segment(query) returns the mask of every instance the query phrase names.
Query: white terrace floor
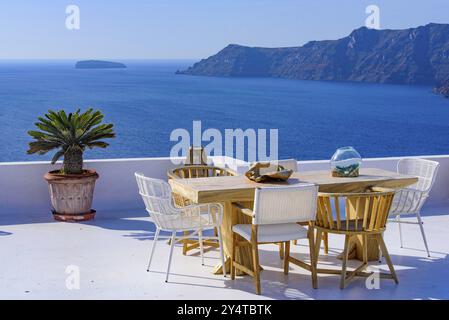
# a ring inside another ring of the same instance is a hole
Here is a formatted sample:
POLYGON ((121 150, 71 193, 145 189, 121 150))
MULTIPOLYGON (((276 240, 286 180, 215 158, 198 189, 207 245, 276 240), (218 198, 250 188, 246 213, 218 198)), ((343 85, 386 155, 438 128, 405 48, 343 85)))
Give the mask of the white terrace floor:
MULTIPOLYGON (((239 277, 235 281, 211 274, 213 267, 218 261, 218 253, 212 250, 206 254, 206 266, 201 266, 199 255, 182 256, 180 246, 175 249, 171 278, 168 284, 163 281, 169 248, 165 241, 160 241, 151 273, 145 271, 154 228, 147 218, 112 219, 106 217, 106 213, 100 214, 95 221, 83 224, 55 223, 44 213, 41 223, 20 223, 0 219, 0 298, 5 299, 219 299, 414 299, 449 299, 449 215, 444 215, 449 208, 428 210, 424 218, 432 257, 427 259, 417 225, 403 225, 405 248, 400 249, 396 224, 390 224, 385 237, 401 283, 397 286, 390 280, 381 280, 380 289, 367 290, 364 279, 356 279, 344 290, 340 290, 338 276, 319 275, 319 290, 312 289, 309 275, 298 267, 292 265, 289 276, 284 276, 275 246, 271 245, 261 246, 261 262, 265 269, 262 273, 262 296, 255 295, 252 280, 248 277, 239 277), (66 289, 66 268, 71 265, 80 266, 80 289, 71 290, 66 289)), ((340 261, 334 258, 342 246, 342 238, 330 235, 330 256, 320 255, 321 264, 340 266, 340 261)), ((292 248, 297 256, 305 255, 306 247, 300 245, 292 248)), ((386 265, 373 262, 375 268, 386 269, 386 265)))

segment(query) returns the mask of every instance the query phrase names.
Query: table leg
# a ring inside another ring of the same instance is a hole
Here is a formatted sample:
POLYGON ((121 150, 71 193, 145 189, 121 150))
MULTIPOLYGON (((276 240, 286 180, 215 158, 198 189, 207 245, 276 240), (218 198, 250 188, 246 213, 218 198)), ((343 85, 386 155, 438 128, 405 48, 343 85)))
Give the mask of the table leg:
MULTIPOLYGON (((363 236, 361 235, 351 237, 350 244, 349 258, 358 260, 363 261, 363 236)), ((368 236, 368 245, 367 243, 368 251, 368 261, 377 261, 380 255, 379 250, 379 246, 375 240, 372 236, 368 236)), ((353 219, 357 216, 360 220, 359 219, 360 224, 363 219, 364 209, 364 205, 360 204, 360 207, 357 213, 355 209, 356 207, 356 200, 351 198, 348 202, 350 207, 349 214, 351 219, 353 219)))
MULTIPOLYGON (((228 275, 230 272, 229 268, 230 266, 230 259, 232 247, 232 228, 233 224, 251 224, 251 218, 247 216, 242 214, 232 206, 231 202, 224 202, 224 209, 222 227, 223 247, 224 245, 225 259, 226 268, 228 275), (234 221, 232 220, 234 215, 234 221)), ((246 247, 238 247, 236 253, 236 261, 251 270, 254 270, 253 266, 251 248, 250 246, 246 247)), ((214 274, 222 274, 222 268, 221 263, 214 268, 214 274)), ((253 202, 239 202, 244 206, 249 208, 253 208, 253 202)), ((243 273, 237 270, 238 275, 243 273)))

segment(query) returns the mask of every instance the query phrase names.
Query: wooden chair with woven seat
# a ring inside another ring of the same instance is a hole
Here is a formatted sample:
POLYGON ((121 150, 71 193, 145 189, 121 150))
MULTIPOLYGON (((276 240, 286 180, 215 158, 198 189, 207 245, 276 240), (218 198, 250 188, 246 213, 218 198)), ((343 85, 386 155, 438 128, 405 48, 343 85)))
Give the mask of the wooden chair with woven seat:
POLYGON ((381 274, 381 278, 388 278, 392 279, 398 284, 398 280, 392 262, 381 234, 385 231, 387 221, 395 192, 394 190, 382 188, 372 188, 366 192, 360 193, 319 193, 318 197, 317 214, 314 226, 316 230, 316 254, 315 263, 318 262, 319 251, 323 233, 340 234, 345 236, 344 250, 342 256, 342 270, 324 269, 317 268, 318 273, 341 274, 340 287, 342 290, 349 281, 356 276, 361 276, 366 277, 372 274, 362 271, 368 267, 368 244, 369 238, 374 239, 380 247, 384 255, 391 274, 381 274), (363 252, 363 263, 353 271, 347 271, 347 265, 350 240, 355 237, 362 242, 363 252))
MULTIPOLYGON (((293 159, 285 159, 268 162, 270 163, 270 167, 260 169, 260 173, 262 174, 270 172, 275 171, 277 170, 278 166, 282 166, 284 169, 291 170, 294 172, 298 172, 298 160, 291 158, 293 159)), ((279 254, 281 259, 285 258, 284 257, 284 253, 285 249, 283 243, 279 243, 279 254)), ((292 244, 297 245, 297 241, 295 239, 292 244)), ((251 166, 255 163, 251 163, 250 166, 251 166)))
MULTIPOLYGON (((293 159, 288 159, 278 160, 270 162, 270 167, 261 169, 261 173, 264 174, 262 173, 270 172, 276 170, 278 165, 282 166, 286 169, 291 170, 294 172, 298 172, 299 167, 298 165, 298 161, 299 160, 291 158, 293 159)), ((328 252, 328 234, 324 232, 323 237, 324 249, 324 253, 327 254, 328 252)), ((285 247, 283 243, 279 243, 279 251, 280 259, 284 259, 284 255, 285 247)), ((298 245, 297 240, 293 240, 293 245, 298 245)))
POLYGON ((167 172, 168 178, 174 179, 185 178, 195 178, 205 177, 228 176, 233 176, 237 175, 237 173, 227 168, 223 168, 215 166, 203 165, 188 165, 184 166, 177 167, 172 169, 167 172))
POLYGON ((231 279, 235 280, 236 269, 249 275, 253 276, 257 294, 261 293, 258 244, 281 243, 285 244, 284 272, 287 276, 289 269, 289 261, 310 271, 312 275, 312 285, 316 289, 317 279, 314 258, 315 254, 313 221, 316 215, 317 195, 318 187, 312 184, 294 186, 265 187, 256 189, 253 209, 245 208, 237 203, 233 204, 240 212, 252 218, 252 224, 236 224, 236 213, 232 218, 233 231, 231 257, 231 279), (290 241, 298 239, 309 239, 310 265, 293 257, 290 254, 290 241), (244 266, 236 260, 237 247, 250 246, 252 253, 252 270, 244 266), (309 229, 299 224, 303 222, 310 224, 309 229))
MULTIPOLYGON (((216 166, 202 165, 187 165, 185 166, 177 167, 172 169, 167 172, 168 179, 185 179, 196 178, 209 177, 230 176, 234 176, 238 174, 230 169, 225 168, 221 168, 216 166)), ((183 255, 187 255, 188 251, 201 247, 197 240, 190 239, 184 239, 183 242, 183 255)), ((173 192, 173 197, 175 206, 180 208, 194 204, 189 200, 189 199, 173 192)), ((203 240, 203 244, 210 247, 218 247, 218 242, 215 241, 203 240)), ((188 232, 184 232, 185 238, 188 234, 188 232)), ((215 230, 215 234, 217 237, 217 230, 215 230)))

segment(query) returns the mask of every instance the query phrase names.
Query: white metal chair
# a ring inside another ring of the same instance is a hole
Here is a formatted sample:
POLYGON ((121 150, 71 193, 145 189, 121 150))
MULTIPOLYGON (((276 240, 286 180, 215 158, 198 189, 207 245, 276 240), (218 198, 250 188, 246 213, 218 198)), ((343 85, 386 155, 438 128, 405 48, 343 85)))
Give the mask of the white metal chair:
POLYGON ((304 184, 304 185, 277 187, 257 188, 255 192, 255 198, 253 210, 245 208, 238 204, 234 204, 238 210, 252 218, 252 224, 233 224, 233 235, 231 259, 231 279, 235 278, 236 268, 245 273, 249 273, 254 279, 257 294, 261 293, 260 282, 260 276, 258 244, 275 243, 285 243, 284 273, 288 274, 289 266, 289 262, 296 264, 312 272, 312 283, 314 288, 316 288, 317 278, 314 260, 314 241, 313 224, 316 214, 317 199, 318 187, 312 184, 304 184), (310 257, 311 263, 309 265, 290 256, 290 241, 297 239, 308 239, 310 248, 310 257), (253 271, 235 261, 237 247, 247 245, 248 241, 251 246, 252 250, 253 271), (309 222, 309 229, 297 223, 301 222, 309 222), (237 235, 243 238, 245 241, 237 241, 237 235))
POLYGON ((420 212, 433 186, 438 169, 439 162, 416 158, 406 158, 399 160, 397 167, 397 172, 403 174, 417 176, 419 179, 417 183, 407 188, 402 189, 397 192, 394 198, 390 213, 390 216, 395 218, 389 221, 398 223, 401 247, 403 246, 401 223, 418 224, 420 228, 427 254, 430 257, 428 246, 421 217, 420 212), (400 217, 404 215, 416 215, 417 219, 417 222, 401 221, 400 217))
MULTIPOLYGON (((174 246, 176 242, 181 242, 186 238, 197 238, 199 242, 202 262, 204 266, 203 239, 218 239, 219 243, 222 265, 225 265, 222 240, 221 229, 223 210, 222 204, 214 203, 195 205, 191 205, 180 208, 176 208, 173 203, 172 192, 170 185, 166 182, 162 180, 146 177, 140 173, 135 173, 136 178, 140 194, 145 204, 146 209, 156 226, 156 230, 147 270, 149 271, 159 236, 160 230, 171 232, 170 252, 166 275, 166 283, 168 280, 174 246), (207 237, 203 236, 203 231, 212 229, 217 228, 218 237, 213 236, 207 237), (185 237, 176 237, 176 232, 191 231, 192 233, 185 237)), ((226 276, 226 270, 224 270, 224 276, 226 276)))

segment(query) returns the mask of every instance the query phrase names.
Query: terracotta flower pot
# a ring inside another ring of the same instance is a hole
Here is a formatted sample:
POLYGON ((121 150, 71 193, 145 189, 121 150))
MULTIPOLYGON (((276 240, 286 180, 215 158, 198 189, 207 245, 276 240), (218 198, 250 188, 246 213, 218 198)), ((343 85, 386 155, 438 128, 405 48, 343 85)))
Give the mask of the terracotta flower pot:
POLYGON ((85 170, 85 172, 81 174, 62 174, 58 171, 52 171, 47 173, 44 177, 49 184, 49 188, 54 218, 60 221, 86 221, 94 218, 95 211, 91 209, 95 182, 99 177, 95 170, 85 170))

